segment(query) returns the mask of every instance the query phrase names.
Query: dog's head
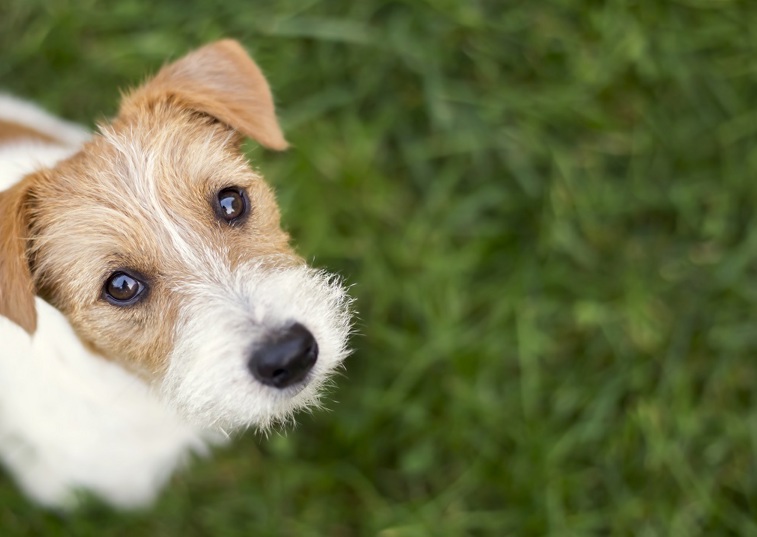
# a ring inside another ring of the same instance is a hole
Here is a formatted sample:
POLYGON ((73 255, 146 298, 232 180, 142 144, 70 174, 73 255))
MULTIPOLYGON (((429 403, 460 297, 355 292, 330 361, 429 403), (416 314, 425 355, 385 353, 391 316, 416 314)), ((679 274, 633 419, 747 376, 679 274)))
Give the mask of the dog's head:
POLYGON ((77 154, 52 169, 36 172, 0 195, 0 312, 32 334, 36 331, 35 295, 41 296, 65 314, 83 342, 93 350, 149 379, 192 420, 221 427, 265 426, 316 400, 319 388, 345 355, 349 326, 348 297, 336 278, 308 267, 291 249, 288 236, 280 227, 278 208, 271 190, 240 153, 240 144, 245 135, 270 148, 281 150, 288 146, 279 128, 269 87, 260 70, 237 43, 223 40, 200 49, 170 65, 123 99, 118 116, 105 126, 77 154))

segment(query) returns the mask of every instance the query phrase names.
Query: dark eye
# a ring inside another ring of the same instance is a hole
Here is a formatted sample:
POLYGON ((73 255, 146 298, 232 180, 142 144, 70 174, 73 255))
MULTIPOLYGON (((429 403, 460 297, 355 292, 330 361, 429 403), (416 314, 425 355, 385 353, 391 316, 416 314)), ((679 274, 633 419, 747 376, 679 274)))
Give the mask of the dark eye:
POLYGON ((146 288, 144 283, 131 275, 124 272, 119 271, 112 274, 107 280, 104 287, 104 297, 112 304, 118 306, 130 305, 136 302, 143 293, 146 288))
POLYGON ((248 205, 245 192, 237 188, 228 188, 218 192, 218 205, 221 218, 227 222, 232 224, 240 220, 248 211, 248 205))

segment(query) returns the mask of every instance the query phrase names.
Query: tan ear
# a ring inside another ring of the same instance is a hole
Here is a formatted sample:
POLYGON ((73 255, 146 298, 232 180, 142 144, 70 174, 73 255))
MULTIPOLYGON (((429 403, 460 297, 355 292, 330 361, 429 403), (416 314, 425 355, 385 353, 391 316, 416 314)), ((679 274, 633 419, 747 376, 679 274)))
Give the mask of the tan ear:
POLYGON ((23 182, 0 194, 0 314, 15 322, 31 335, 36 331, 37 321, 34 286, 26 254, 26 244, 28 232, 25 207, 26 191, 23 182))
POLYGON ((285 150, 288 146, 277 121, 272 95, 268 84, 261 70, 236 41, 222 40, 205 46, 164 67, 154 78, 132 92, 122 104, 121 113, 128 114, 131 109, 141 103, 170 99, 192 109, 212 116, 266 147, 276 150, 285 150))

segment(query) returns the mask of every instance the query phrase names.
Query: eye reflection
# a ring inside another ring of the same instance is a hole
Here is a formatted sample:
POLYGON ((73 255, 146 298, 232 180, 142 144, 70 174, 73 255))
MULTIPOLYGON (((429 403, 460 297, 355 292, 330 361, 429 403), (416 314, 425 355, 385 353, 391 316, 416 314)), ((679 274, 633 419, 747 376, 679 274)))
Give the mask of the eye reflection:
POLYGON ((220 209, 221 216, 227 223, 232 223, 245 215, 247 211, 247 202, 242 190, 235 188, 228 188, 219 192, 218 196, 218 202, 220 209))
POLYGON ((133 303, 143 292, 145 288, 145 284, 127 272, 119 271, 112 274, 106 282, 104 290, 105 297, 111 304, 118 305, 125 305, 133 303))

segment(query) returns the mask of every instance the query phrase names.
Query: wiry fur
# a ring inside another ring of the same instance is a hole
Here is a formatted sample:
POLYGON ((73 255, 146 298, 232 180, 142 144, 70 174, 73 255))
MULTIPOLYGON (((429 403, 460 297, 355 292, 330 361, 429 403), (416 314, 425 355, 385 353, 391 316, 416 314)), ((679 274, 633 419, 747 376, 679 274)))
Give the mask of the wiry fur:
MULTIPOLYGON (((223 41, 196 51, 171 65, 125 98, 119 115, 89 140, 80 131, 36 110, 20 128, 9 126, 5 133, 23 132, 33 138, 0 145, 0 173, 22 163, 9 181, 0 176, 0 202, 0 274, 0 330, 0 456, 30 496, 47 505, 69 505, 74 490, 85 488, 122 507, 148 503, 176 466, 192 451, 200 451, 218 433, 253 427, 266 428, 290 418, 295 410, 315 405, 324 382, 345 357, 350 324, 349 299, 338 278, 308 267, 290 247, 288 234, 281 230, 275 197, 260 175, 251 169, 238 149, 242 134, 280 150, 287 145, 279 129, 268 87, 258 68, 235 42, 223 41), (298 322, 312 333, 320 350, 317 362, 304 381, 280 390, 257 382, 248 369, 249 356, 274 334, 298 322), (103 285, 109 274, 127 268, 147 281, 147 297, 130 307, 116 307, 103 298, 103 285), (219 191, 232 186, 246 190, 252 210, 238 226, 219 221, 212 204, 219 191)), ((0 98, 0 131, 4 103, 0 98)))
POLYGON ((302 266, 276 268, 255 263, 238 266, 234 271, 213 282, 212 276, 183 290, 189 296, 182 307, 177 325, 177 344, 173 351, 162 388, 179 406, 184 414, 200 423, 216 427, 235 429, 253 424, 263 428, 290 417, 293 411, 317 403, 321 384, 346 355, 345 341, 349 330, 348 299, 344 289, 334 276, 302 266), (249 381, 247 358, 268 332, 275 331, 290 324, 292 319, 300 319, 316 338, 320 351, 308 384, 280 390, 249 381), (217 332, 209 337, 203 327, 214 325, 217 332), (247 344, 240 347, 239 340, 246 340, 247 344))

